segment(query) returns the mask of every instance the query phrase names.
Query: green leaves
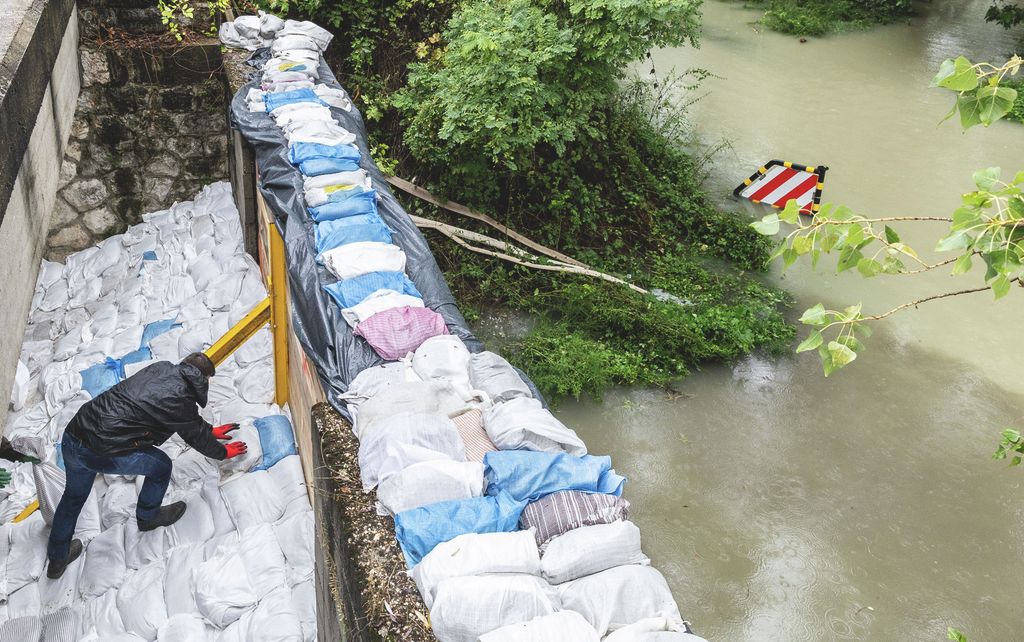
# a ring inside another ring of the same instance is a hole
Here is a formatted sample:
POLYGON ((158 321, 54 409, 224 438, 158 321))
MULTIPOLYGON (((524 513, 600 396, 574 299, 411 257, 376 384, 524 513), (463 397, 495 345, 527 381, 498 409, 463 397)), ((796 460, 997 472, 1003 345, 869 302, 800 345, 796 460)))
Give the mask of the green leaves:
POLYGON ((959 92, 974 89, 978 86, 979 78, 970 61, 961 55, 955 60, 947 59, 942 62, 938 72, 933 81, 932 85, 959 92))
POLYGON ((810 309, 806 310, 800 318, 800 322, 807 325, 823 325, 827 320, 828 315, 822 303, 818 303, 810 309))
POLYGON ((968 638, 961 632, 957 629, 953 627, 947 627, 947 636, 948 640, 955 642, 968 642, 968 638))
POLYGON ((1000 167, 991 167, 984 169, 975 171, 973 175, 974 182, 980 191, 990 191, 994 189, 999 182, 1001 171, 1000 167))
POLYGON ((777 234, 780 228, 780 218, 778 214, 774 213, 764 216, 760 221, 756 221, 750 224, 756 231, 764 235, 771 236, 777 234))
POLYGON ((996 460, 1003 460, 1012 455, 1010 466, 1017 466, 1021 464, 1024 453, 1024 439, 1019 431, 1008 427, 1001 432, 1001 440, 992 458, 996 460))
POLYGON ((1012 109, 1018 93, 1012 87, 1000 86, 1000 80, 1008 73, 1013 74, 1020 68, 1021 60, 1016 56, 999 68, 987 63, 973 64, 962 56, 954 60, 947 59, 941 63, 939 70, 933 81, 933 86, 957 92, 957 99, 947 118, 958 112, 962 127, 965 131, 973 126, 980 125, 988 126, 1006 116, 1012 109))
POLYGON ((800 353, 817 349, 821 360, 825 377, 829 376, 835 371, 853 362, 864 346, 853 334, 859 330, 866 336, 870 336, 870 330, 860 322, 862 318, 860 304, 848 307, 844 311, 827 310, 823 304, 819 303, 804 312, 800 319, 803 324, 815 327, 805 340, 798 345, 796 352, 800 353), (824 332, 835 326, 839 326, 839 333, 836 338, 824 344, 824 332))

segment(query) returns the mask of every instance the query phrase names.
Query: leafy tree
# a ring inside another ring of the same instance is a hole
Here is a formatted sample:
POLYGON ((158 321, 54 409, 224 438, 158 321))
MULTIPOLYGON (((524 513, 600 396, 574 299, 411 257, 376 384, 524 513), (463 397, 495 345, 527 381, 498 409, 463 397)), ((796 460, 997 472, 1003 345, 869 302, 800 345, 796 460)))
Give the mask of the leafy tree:
POLYGON ((1012 28, 1024 22, 1024 7, 1014 2, 1007 2, 1004 0, 999 0, 991 5, 986 14, 986 21, 991 22, 995 22, 1007 29, 1012 28))
POLYGON ((623 68, 652 47, 677 46, 697 37, 700 0, 471 0, 456 11, 444 33, 444 43, 437 55, 410 66, 408 85, 394 99, 406 122, 405 142, 415 157, 444 163, 446 170, 474 181, 493 181, 491 171, 528 171, 537 155, 562 155, 571 143, 602 139, 602 109, 617 92, 623 68))

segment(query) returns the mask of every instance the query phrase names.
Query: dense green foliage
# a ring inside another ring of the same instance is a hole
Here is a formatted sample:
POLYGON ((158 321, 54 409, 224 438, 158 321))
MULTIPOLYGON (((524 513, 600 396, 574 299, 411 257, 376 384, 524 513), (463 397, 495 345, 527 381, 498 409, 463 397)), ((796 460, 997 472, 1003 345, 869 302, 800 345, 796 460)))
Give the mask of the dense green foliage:
POLYGON ((988 10, 986 14, 986 20, 990 22, 995 22, 1007 29, 1012 28, 1024 22, 1024 7, 1015 2, 1009 2, 1005 0, 996 0, 988 10))
POLYGON ((769 28, 786 34, 820 36, 832 32, 853 29, 860 29, 879 24, 886 24, 913 13, 913 0, 758 0, 750 4, 765 7, 765 13, 762 19, 763 24, 769 28))
MULTIPOLYGON (((685 116, 666 101, 652 101, 651 83, 625 81, 624 71, 653 47, 692 43, 699 29, 699 0, 387 0, 383 2, 319 0, 261 0, 266 7, 296 9, 336 29, 330 61, 366 117, 374 160, 438 193, 488 213, 523 234, 640 285, 661 288, 691 303, 683 306, 640 295, 620 285, 521 268, 466 252, 438 236, 433 247, 461 305, 472 313, 501 306, 530 313, 539 325, 505 350, 550 396, 598 394, 609 384, 663 384, 707 359, 732 359, 754 349, 778 350, 794 336, 778 310, 789 302, 784 295, 744 276, 742 270, 762 271, 772 244, 749 228, 746 218, 719 212, 701 188, 702 161, 685 153, 678 134, 685 129, 685 116)), ((418 201, 405 200, 408 210, 477 230, 464 219, 454 219, 418 201)))

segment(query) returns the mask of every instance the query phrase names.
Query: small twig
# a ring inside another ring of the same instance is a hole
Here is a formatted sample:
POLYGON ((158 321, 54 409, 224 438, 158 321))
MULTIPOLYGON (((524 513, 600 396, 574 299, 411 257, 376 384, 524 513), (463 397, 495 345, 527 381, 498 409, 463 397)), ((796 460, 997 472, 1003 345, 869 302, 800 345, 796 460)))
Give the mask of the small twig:
MULTIPOLYGON (((902 304, 884 313, 877 315, 863 317, 857 321, 881 320, 901 310, 917 306, 924 303, 940 299, 961 295, 980 292, 990 290, 991 286, 984 286, 982 287, 963 290, 934 295, 902 304)), ((1012 279, 1011 283, 1016 282, 1020 282, 1020 277, 1012 279)))

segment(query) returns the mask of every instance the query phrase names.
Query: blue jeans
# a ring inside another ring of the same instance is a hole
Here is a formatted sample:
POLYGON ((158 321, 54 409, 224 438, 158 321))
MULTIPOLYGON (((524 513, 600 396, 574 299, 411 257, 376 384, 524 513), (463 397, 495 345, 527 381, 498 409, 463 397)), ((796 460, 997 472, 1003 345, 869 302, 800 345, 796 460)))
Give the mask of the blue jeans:
POLYGON ((65 431, 61 444, 66 476, 66 487, 55 512, 48 545, 48 558, 55 560, 63 560, 67 558, 79 515, 91 491, 96 474, 131 475, 143 475, 145 480, 138 497, 136 514, 138 520, 151 520, 157 516, 171 477, 172 463, 166 453, 153 446, 118 455, 98 455, 74 437, 65 431))

